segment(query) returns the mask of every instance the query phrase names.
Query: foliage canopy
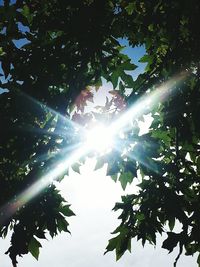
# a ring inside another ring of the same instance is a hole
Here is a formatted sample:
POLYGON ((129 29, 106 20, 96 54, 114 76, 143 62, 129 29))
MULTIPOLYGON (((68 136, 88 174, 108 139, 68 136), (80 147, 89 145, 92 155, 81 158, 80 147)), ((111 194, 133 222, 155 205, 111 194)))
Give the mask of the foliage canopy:
MULTIPOLYGON (((76 109, 74 118, 86 118, 83 101, 93 97, 87 86, 100 86, 102 77, 112 82, 114 88, 121 97, 121 101, 114 92, 112 103, 107 102, 108 109, 113 105, 120 109, 134 105, 141 96, 150 95, 153 90, 173 78, 174 94, 168 95, 166 101, 158 101, 156 107, 144 112, 151 113, 153 120, 149 133, 139 136, 137 120, 125 136, 125 144, 129 146, 128 155, 124 158, 119 151, 114 150, 100 159, 102 163, 108 162, 108 175, 121 182, 123 188, 139 175, 142 175, 138 193, 122 197, 122 202, 115 205, 114 210, 121 210, 121 223, 115 231, 116 236, 109 241, 107 251, 115 250, 118 260, 125 251, 131 249, 131 239, 136 238, 145 242, 156 243, 156 234, 165 232, 164 227, 169 226, 166 239, 162 246, 170 252, 179 244, 180 251, 177 260, 184 248, 188 256, 200 251, 200 137, 200 122, 199 118, 200 102, 199 78, 200 44, 199 14, 200 4, 198 0, 184 1, 148 1, 100 0, 66 1, 62 0, 26 1, 12 1, 6 0, 0 4, 0 59, 2 71, 1 88, 5 89, 0 98, 0 236, 5 237, 9 229, 14 230, 8 252, 15 267, 17 263, 16 256, 31 252, 34 257, 38 258, 40 244, 38 240, 45 237, 45 233, 49 232, 53 238, 60 231, 68 231, 67 216, 75 215, 52 183, 45 187, 36 198, 20 203, 18 196, 43 176, 65 156, 71 153, 67 149, 79 142, 79 137, 75 134, 71 110, 76 109), (131 46, 145 45, 146 55, 139 60, 147 63, 146 70, 135 80, 126 72, 137 68, 123 52, 117 39, 126 38, 131 46), (174 76, 184 72, 187 77, 182 83, 175 81, 174 76), (173 228, 178 221, 181 225, 181 229, 178 233, 173 228), (125 94, 127 87, 132 90, 130 95, 125 94)), ((197 262, 200 266, 200 256, 197 262)))

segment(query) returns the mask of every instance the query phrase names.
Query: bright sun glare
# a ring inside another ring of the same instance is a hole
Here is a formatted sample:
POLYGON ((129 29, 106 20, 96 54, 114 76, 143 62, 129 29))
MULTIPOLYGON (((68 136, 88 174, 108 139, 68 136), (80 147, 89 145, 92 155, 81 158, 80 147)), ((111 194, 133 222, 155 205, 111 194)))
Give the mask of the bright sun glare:
MULTIPOLYGON (((82 145, 67 157, 62 160, 56 167, 53 166, 48 173, 47 173, 38 180, 27 189, 23 191, 13 199, 0 208, 0 212, 6 213, 5 219, 11 216, 18 208, 23 206, 38 194, 49 184, 56 180, 58 176, 64 174, 67 168, 68 168, 76 162, 82 157, 85 156, 92 151, 102 154, 109 152, 116 145, 114 139, 119 134, 121 130, 126 128, 130 121, 139 118, 139 116, 144 115, 145 111, 153 109, 157 103, 162 102, 167 98, 169 94, 172 94, 172 89, 176 88, 175 84, 182 81, 186 78, 186 73, 181 73, 167 82, 163 84, 159 87, 149 94, 142 97, 131 107, 108 126, 100 124, 90 130, 87 130, 85 136, 85 140, 82 145)), ((62 120, 65 121, 65 118, 62 120)))
POLYGON ((96 152, 101 152, 105 153, 112 149, 113 144, 113 140, 114 134, 110 129, 102 124, 100 124, 95 127, 87 131, 86 136, 86 145, 89 150, 98 151, 96 152))

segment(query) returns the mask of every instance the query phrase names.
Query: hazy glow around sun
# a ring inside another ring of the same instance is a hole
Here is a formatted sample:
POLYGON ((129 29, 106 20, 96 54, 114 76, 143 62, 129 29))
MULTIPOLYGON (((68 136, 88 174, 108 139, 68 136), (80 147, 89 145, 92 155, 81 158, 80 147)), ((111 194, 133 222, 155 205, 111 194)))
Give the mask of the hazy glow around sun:
POLYGON ((114 134, 115 134, 110 128, 103 125, 104 124, 100 124, 95 127, 91 129, 86 132, 86 146, 89 150, 106 153, 107 151, 111 150, 114 142, 113 140, 114 138, 114 134))
MULTIPOLYGON (((82 143, 68 155, 61 160, 56 167, 54 166, 50 166, 50 171, 45 174, 28 188, 12 199, 7 203, 4 206, 0 207, 0 212, 6 211, 5 220, 13 215, 15 211, 24 205, 39 194, 42 190, 54 181, 61 175, 64 174, 67 169, 75 163, 82 157, 86 157, 90 152, 99 152, 99 154, 104 154, 110 151, 114 148, 118 148, 117 140, 118 138, 123 139, 123 131, 126 131, 126 128, 129 129, 129 125, 133 120, 137 120, 138 118, 146 113, 150 113, 158 103, 162 103, 170 95, 174 95, 177 83, 181 83, 187 76, 186 72, 177 75, 173 78, 159 86, 153 91, 149 93, 144 95, 135 103, 124 112, 115 120, 111 122, 109 126, 100 124, 90 130, 85 130, 85 128, 83 132, 80 131, 81 137, 84 131, 85 134, 83 143, 82 143), (120 132, 122 134, 120 137, 120 132)), ((70 120, 65 118, 61 116, 63 123, 70 120)), ((40 103, 34 100, 32 100, 36 103, 40 103)), ((144 125, 147 126, 146 120, 144 125)), ((54 111, 51 111, 56 114, 58 114, 54 111)), ((148 126, 146 130, 148 133, 148 126)), ((139 132, 142 134, 142 131, 139 132)))

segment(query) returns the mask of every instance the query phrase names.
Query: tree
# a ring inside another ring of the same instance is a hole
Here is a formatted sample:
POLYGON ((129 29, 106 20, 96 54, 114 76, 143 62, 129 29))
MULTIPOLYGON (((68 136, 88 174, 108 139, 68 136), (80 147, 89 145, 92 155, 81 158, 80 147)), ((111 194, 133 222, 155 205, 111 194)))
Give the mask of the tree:
MULTIPOLYGON (((92 93, 88 86, 100 87, 102 77, 111 82, 115 90, 112 103, 107 101, 107 110, 113 105, 120 111, 126 107, 117 100, 122 99, 128 108, 139 103, 141 97, 149 97, 156 88, 171 80, 174 94, 168 94, 166 100, 157 99, 157 105, 145 113, 151 113, 153 120, 150 130, 147 134, 139 136, 137 122, 142 119, 142 114, 134 121, 134 125, 126 133, 122 143, 129 152, 124 157, 119 150, 114 150, 99 159, 99 166, 105 162, 109 162, 108 173, 115 181, 119 180, 123 188, 140 174, 142 177, 138 193, 122 197, 122 203, 116 203, 114 210, 122 210, 121 223, 115 231, 116 236, 109 241, 107 251, 115 250, 118 260, 125 251, 131 249, 131 239, 135 238, 155 244, 156 234, 164 232, 164 226, 168 225, 167 239, 162 244, 170 253, 178 244, 180 249, 175 265, 184 248, 188 256, 200 251, 200 240, 199 236, 200 222, 199 200, 200 144, 199 140, 200 124, 198 114, 200 102, 199 81, 199 60, 200 34, 198 26, 200 5, 197 0, 185 1, 129 1, 119 0, 115 1, 95 0, 73 1, 56 0, 45 1, 20 1, 12 2, 5 0, 0 7, 0 26, 1 32, 0 59, 3 72, 0 87, 6 90, 0 95, 0 132, 0 191, 0 222, 1 226, 0 235, 5 237, 9 229, 13 230, 11 245, 8 252, 15 267, 17 263, 16 256, 30 252, 38 259, 40 244, 38 240, 45 237, 45 233, 49 232, 53 238, 60 231, 68 231, 67 217, 74 215, 69 206, 57 191, 54 183, 50 182, 40 190, 38 196, 26 201, 23 196, 29 197, 31 187, 40 184, 40 179, 52 170, 63 157, 73 152, 69 149, 80 141, 81 136, 76 134, 74 121, 85 118, 83 101, 92 98, 92 93), (118 38, 127 38, 130 46, 145 45, 146 55, 139 61, 147 63, 146 71, 134 81, 126 71, 135 69, 129 58, 122 53, 122 48, 118 42, 118 38), (183 229, 178 233, 173 230, 178 221, 183 229), (131 95, 126 95, 126 88, 132 88, 131 95), (186 77, 180 82, 174 78, 181 76, 186 77)), ((62 179, 67 172, 67 168, 57 179, 62 179)), ((86 114, 89 119, 91 114, 86 114)))

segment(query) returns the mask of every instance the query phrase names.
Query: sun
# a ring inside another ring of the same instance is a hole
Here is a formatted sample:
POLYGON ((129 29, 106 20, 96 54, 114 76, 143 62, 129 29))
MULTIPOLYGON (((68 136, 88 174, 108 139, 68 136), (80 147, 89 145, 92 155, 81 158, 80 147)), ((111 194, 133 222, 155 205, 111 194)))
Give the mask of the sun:
POLYGON ((98 124, 98 125, 91 129, 86 132, 86 147, 91 151, 95 151, 101 153, 105 153, 111 150, 113 146, 114 142, 114 132, 108 127, 102 124, 98 124))

